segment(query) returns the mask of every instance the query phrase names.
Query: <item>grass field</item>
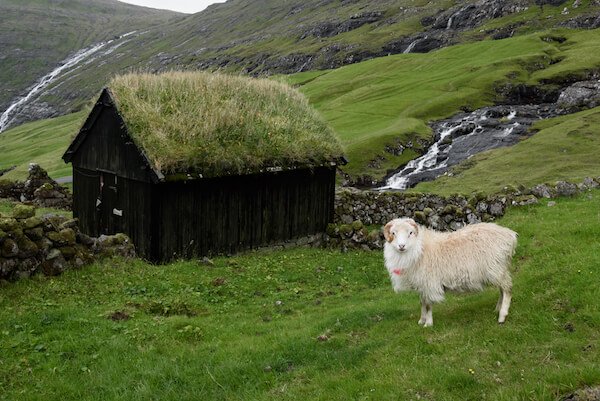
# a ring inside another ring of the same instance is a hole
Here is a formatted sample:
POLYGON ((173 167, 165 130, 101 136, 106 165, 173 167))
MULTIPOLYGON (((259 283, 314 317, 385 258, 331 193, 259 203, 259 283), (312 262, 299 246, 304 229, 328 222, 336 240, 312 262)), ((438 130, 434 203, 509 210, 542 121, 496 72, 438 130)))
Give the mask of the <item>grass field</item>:
POLYGON ((411 293, 393 294, 384 271, 381 252, 340 252, 308 249, 252 252, 235 257, 215 259, 213 267, 193 260, 155 267, 140 261, 109 260, 54 278, 37 277, 0 287, 0 399, 60 400, 200 400, 350 400, 428 399, 433 400, 554 400, 582 386, 600 384, 600 288, 597 284, 600 274, 600 191, 593 191, 572 199, 558 199, 555 206, 540 205, 510 210, 500 223, 519 232, 519 246, 514 261, 514 299, 506 325, 497 325, 494 309, 498 291, 491 289, 475 295, 449 295, 445 303, 434 307, 435 326, 429 330, 418 326, 418 295, 411 293))
POLYGON ((17 168, 1 178, 24 180, 27 176, 28 166, 30 162, 36 162, 49 172, 51 177, 56 178, 71 175, 71 166, 64 163, 62 157, 72 139, 81 127, 86 116, 86 112, 80 112, 56 118, 28 123, 0 134, 0 169, 8 168, 16 164, 17 168))

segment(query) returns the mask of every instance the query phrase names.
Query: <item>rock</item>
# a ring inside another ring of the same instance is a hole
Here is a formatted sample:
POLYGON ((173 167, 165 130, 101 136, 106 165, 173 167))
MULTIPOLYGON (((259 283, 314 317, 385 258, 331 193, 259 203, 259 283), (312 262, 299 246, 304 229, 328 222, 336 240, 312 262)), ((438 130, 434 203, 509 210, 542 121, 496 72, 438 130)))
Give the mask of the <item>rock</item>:
POLYGON ((89 236, 85 234, 78 231, 76 233, 76 241, 81 244, 90 247, 94 245, 96 241, 89 236))
POLYGON ((23 219, 27 219, 33 217, 35 214, 35 208, 31 206, 21 204, 17 204, 14 208, 12 212, 13 217, 20 220, 23 219))
POLYGON ((547 185, 543 184, 542 184, 534 186, 531 190, 531 193, 537 197, 540 198, 552 198, 555 196, 555 192, 552 188, 547 185))
POLYGON ((0 256, 4 257, 5 258, 10 258, 18 256, 19 252, 19 249, 16 241, 10 238, 5 238, 0 247, 0 256))
POLYGON ((29 230, 24 230, 24 234, 31 240, 34 241, 38 241, 42 239, 44 234, 43 228, 39 227, 35 227, 37 228, 27 229, 29 230))
POLYGON ((48 256, 53 256, 43 261, 41 265, 41 269, 45 275, 50 276, 55 276, 59 275, 66 270, 67 266, 67 262, 66 261, 58 249, 53 249, 48 256))
POLYGON ((42 225, 42 221, 39 217, 33 216, 24 220, 23 224, 23 228, 26 229, 32 229, 38 227, 42 225))
POLYGON ((71 229, 63 229, 59 232, 53 231, 46 233, 47 237, 56 245, 61 246, 72 245, 76 243, 76 237, 75 232, 71 229))
POLYGON ((53 248, 54 249, 49 250, 48 254, 47 252, 46 260, 52 260, 58 258, 62 255, 59 249, 53 248))
POLYGON ((585 177, 582 183, 585 188, 590 189, 594 189, 600 187, 600 185, 597 181, 592 178, 588 177, 585 177))
POLYGON ((489 210, 490 214, 494 216, 500 216, 504 215, 504 207, 502 203, 498 202, 495 202, 490 205, 489 210))
POLYGON ((352 236, 353 230, 351 225, 347 224, 342 224, 339 228, 339 232, 342 238, 349 238, 352 236))
POLYGON ((70 246, 67 246, 59 248, 59 250, 62 255, 67 261, 73 259, 77 253, 74 247, 70 246))
POLYGON ((556 192, 558 196, 571 196, 575 195, 578 191, 578 190, 576 185, 568 182, 562 181, 557 181, 555 185, 556 192))
POLYGON ((556 205, 556 202, 554 201, 549 201, 547 204, 548 207, 552 207, 556 205))
POLYGON ((75 230, 77 228, 78 224, 78 219, 74 218, 65 221, 59 225, 59 229, 71 229, 75 230))
POLYGON ((560 399, 563 401, 600 401, 600 386, 596 386, 594 387, 588 387, 581 389, 577 390, 574 392, 560 399))
POLYGON ((358 220, 357 220, 352 223, 352 228, 354 231, 358 231, 362 229, 363 228, 363 224, 362 221, 358 220))
POLYGON ((538 203, 538 199, 533 195, 524 195, 519 197, 518 197, 513 200, 513 204, 521 206, 529 205, 538 203))
POLYGON ((30 258, 34 256, 38 253, 38 248, 34 242, 30 240, 27 236, 22 235, 17 238, 17 245, 19 250, 18 257, 22 259, 30 258))
POLYGON ((600 105, 600 81, 580 81, 568 87, 562 91, 557 101, 557 102, 561 107, 570 108, 592 108, 600 105))
POLYGON ((4 231, 9 232, 17 230, 20 227, 17 221, 13 218, 0 218, 0 229, 4 231))

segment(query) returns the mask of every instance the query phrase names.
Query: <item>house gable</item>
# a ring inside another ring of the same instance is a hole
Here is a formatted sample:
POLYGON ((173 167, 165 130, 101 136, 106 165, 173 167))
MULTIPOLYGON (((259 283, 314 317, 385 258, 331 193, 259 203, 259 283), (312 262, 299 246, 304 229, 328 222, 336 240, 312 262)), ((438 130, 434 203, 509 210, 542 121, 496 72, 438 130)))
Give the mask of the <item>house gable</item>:
POLYGON ((127 128, 117 109, 108 89, 104 89, 80 131, 63 156, 64 161, 73 163, 74 169, 81 168, 94 171, 109 171, 121 177, 139 181, 151 182, 155 183, 161 181, 164 177, 159 171, 155 170, 143 152, 133 141, 128 133, 127 128))

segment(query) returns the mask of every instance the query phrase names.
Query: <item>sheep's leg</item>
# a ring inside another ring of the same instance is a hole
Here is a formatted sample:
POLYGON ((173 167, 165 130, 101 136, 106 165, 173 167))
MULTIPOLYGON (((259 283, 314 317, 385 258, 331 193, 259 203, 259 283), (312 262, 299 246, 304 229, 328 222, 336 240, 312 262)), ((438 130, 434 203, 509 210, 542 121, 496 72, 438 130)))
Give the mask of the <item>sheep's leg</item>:
POLYGON ((512 292, 511 289, 502 289, 502 301, 499 314, 498 322, 502 324, 503 323, 505 322, 506 317, 508 314, 512 296, 512 292))
POLYGON ((501 288, 500 288, 498 301, 497 302, 495 309, 496 312, 499 312, 502 304, 503 296, 503 292, 501 288))
POLYGON ((431 303, 421 298, 421 317, 418 323, 419 325, 423 325, 423 327, 429 327, 433 325, 432 311, 432 307, 431 303))
POLYGON ((424 325, 426 321, 427 312, 427 308, 426 304, 424 300, 421 300, 421 316, 419 321, 418 322, 419 325, 424 325))

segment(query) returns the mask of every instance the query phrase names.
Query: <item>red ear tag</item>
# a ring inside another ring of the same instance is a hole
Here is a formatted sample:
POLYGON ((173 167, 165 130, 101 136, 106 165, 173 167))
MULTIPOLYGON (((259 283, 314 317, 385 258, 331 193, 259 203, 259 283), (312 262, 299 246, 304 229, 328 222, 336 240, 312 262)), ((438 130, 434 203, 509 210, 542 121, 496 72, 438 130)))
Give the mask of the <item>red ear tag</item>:
POLYGON ((397 275, 399 275, 403 274, 403 269, 399 268, 398 269, 394 269, 392 272, 397 275))

